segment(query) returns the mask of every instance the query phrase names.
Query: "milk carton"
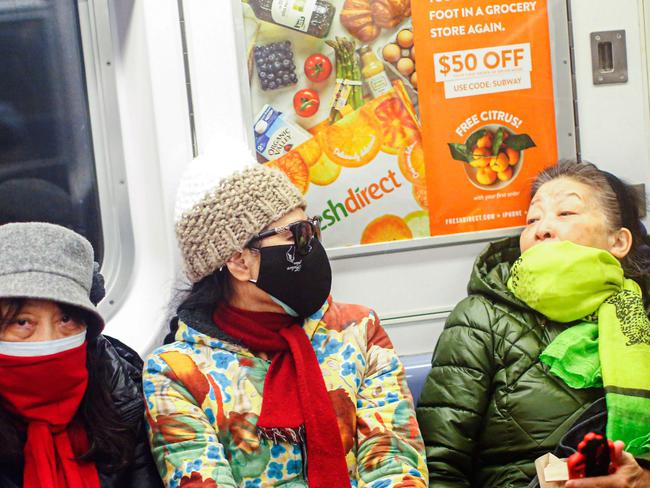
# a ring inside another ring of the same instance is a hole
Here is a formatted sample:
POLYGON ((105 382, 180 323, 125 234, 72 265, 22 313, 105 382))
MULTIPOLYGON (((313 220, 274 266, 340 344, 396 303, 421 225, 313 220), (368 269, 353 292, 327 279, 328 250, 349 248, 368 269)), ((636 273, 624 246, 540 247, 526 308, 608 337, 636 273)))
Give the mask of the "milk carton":
POLYGON ((256 119, 254 126, 256 152, 268 161, 276 160, 303 143, 312 138, 311 134, 299 126, 287 120, 285 116, 280 112, 276 110, 269 105, 265 105, 256 119))

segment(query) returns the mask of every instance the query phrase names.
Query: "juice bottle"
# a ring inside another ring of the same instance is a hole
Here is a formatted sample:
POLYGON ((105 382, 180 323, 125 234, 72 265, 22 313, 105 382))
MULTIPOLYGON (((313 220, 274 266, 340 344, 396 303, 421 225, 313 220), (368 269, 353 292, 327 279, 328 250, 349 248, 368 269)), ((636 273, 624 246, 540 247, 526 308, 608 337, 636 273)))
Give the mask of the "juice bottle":
POLYGON ((249 4, 258 19, 269 22, 320 38, 326 37, 331 27, 335 13, 335 8, 328 0, 241 0, 245 3, 249 4))
POLYGON ((361 56, 362 68, 361 72, 364 78, 367 83, 374 98, 376 98, 389 91, 392 87, 389 78, 385 71, 383 64, 373 52, 369 46, 363 46, 360 51, 361 56))

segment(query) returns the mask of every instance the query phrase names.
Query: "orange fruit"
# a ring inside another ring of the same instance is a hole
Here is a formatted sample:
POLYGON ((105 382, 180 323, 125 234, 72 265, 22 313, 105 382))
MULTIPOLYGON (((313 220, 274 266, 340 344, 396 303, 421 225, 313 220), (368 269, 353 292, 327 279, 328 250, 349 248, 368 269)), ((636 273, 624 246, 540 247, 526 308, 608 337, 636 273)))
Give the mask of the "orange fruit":
POLYGON ((425 210, 429 209, 428 203, 427 188, 425 184, 419 185, 420 184, 415 184, 412 191, 414 199, 421 208, 425 210))
POLYGON ((509 167, 509 161, 507 155, 503 152, 499 152, 497 156, 490 158, 490 169, 495 172, 501 172, 509 167))
POLYGON ((470 165, 476 168, 483 168, 488 166, 490 162, 489 158, 480 158, 474 160, 470 162, 470 165))
POLYGON ((341 166, 334 163, 324 154, 320 158, 317 163, 309 168, 309 178, 312 183, 321 186, 326 186, 334 182, 339 176, 341 172, 341 166))
POLYGON ((327 119, 310 128, 308 130, 311 134, 315 136, 330 126, 329 120, 327 119))
POLYGON ((309 168, 299 153, 295 151, 292 151, 278 159, 267 163, 267 166, 277 168, 286 174, 293 184, 304 194, 306 193, 309 186, 309 168))
POLYGON ((423 148, 419 138, 417 141, 402 150, 398 160, 399 168, 406 179, 413 184, 426 184, 425 170, 425 161, 423 148))
POLYGON ((321 156, 322 150, 315 137, 310 139, 306 142, 302 144, 295 149, 300 155, 306 164, 310 167, 317 163, 321 156))
POLYGON ((478 146, 474 148, 473 152, 473 156, 476 157, 483 157, 490 156, 492 155, 492 151, 490 149, 486 148, 479 148, 478 146))
POLYGON ((480 148, 476 147, 473 151, 472 155, 474 159, 470 163, 471 166, 478 168, 485 167, 489 165, 491 157, 491 150, 484 148, 480 148))
POLYGON ((383 139, 383 145, 381 149, 385 152, 391 154, 397 154, 404 148, 414 143, 420 137, 420 130, 415 120, 409 113, 399 97, 393 96, 380 103, 373 111, 375 116, 381 125, 381 131, 383 139))
POLYGON ((479 168, 476 175, 477 183, 488 186, 493 184, 497 178, 497 173, 488 167, 483 168, 479 168))
POLYGON ((383 242, 409 239, 413 238, 412 232, 407 224, 403 219, 396 215, 386 214, 370 222, 366 227, 363 232, 361 240, 361 244, 369 244, 383 242))
POLYGON ((321 132, 319 134, 322 149, 331 161, 345 167, 355 168, 368 164, 375 158, 381 148, 382 141, 381 132, 378 122, 361 111, 357 111, 350 114, 321 132))
POLYGON ((508 166, 508 167, 503 170, 502 172, 497 172, 497 176, 500 181, 507 181, 511 179, 513 174, 512 168, 508 166))
POLYGON ((520 156, 520 151, 515 150, 511 148, 507 148, 506 150, 507 158, 508 156, 510 166, 514 166, 519 162, 520 156))
POLYGON ((476 143, 478 148, 492 148, 493 140, 493 135, 491 132, 487 131, 484 136, 478 139, 477 143, 476 143))
POLYGON ((409 228, 410 228, 414 238, 429 237, 430 235, 429 215, 428 211, 420 210, 419 211, 415 211, 407 215, 404 219, 409 228))

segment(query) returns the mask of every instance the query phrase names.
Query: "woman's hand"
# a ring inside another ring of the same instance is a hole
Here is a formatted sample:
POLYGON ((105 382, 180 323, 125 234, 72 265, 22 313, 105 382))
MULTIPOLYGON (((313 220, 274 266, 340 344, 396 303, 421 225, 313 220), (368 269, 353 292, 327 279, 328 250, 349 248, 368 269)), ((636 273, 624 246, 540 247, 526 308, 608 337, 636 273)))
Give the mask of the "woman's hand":
POLYGON ((620 441, 615 441, 615 451, 618 468, 615 474, 607 476, 586 478, 578 480, 571 480, 566 483, 566 488, 641 488, 650 487, 650 471, 642 469, 633 456, 623 450, 625 444, 620 441))

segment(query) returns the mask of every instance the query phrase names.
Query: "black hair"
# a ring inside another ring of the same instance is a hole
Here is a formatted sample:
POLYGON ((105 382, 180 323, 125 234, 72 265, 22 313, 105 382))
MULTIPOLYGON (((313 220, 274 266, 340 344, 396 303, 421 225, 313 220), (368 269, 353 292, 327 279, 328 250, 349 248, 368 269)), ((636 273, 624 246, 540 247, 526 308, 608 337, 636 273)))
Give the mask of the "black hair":
MULTIPOLYGON (((85 427, 89 441, 89 451, 79 454, 79 459, 96 462, 106 472, 118 471, 127 467, 133 459, 135 445, 137 440, 135 431, 120 418, 108 387, 112 380, 105 361, 101 356, 92 339, 88 344, 86 365, 89 373, 88 386, 73 422, 79 422, 85 427)), ((23 458, 24 436, 23 430, 19 428, 22 420, 0 407, 0 463, 7 464, 21 463, 23 458)), ((16 317, 27 299, 23 298, 0 299, 2 306, 0 313, 0 329, 16 317)), ((64 304, 58 304, 64 312, 87 323, 89 312, 64 304)))
POLYGON ((89 451, 78 457, 82 460, 94 461, 107 472, 114 472, 127 468, 133 460, 135 446, 137 442, 137 432, 120 417, 111 394, 107 386, 112 384, 107 362, 100 357, 100 351, 94 346, 94 342, 88 345, 87 364, 89 375, 88 386, 77 415, 84 423, 90 443, 89 451))
POLYGON ((559 178, 569 178, 593 188, 611 229, 627 228, 632 235, 632 246, 627 256, 620 261, 627 277, 640 281, 650 272, 650 239, 643 224, 640 219, 640 211, 643 207, 643 200, 637 191, 614 175, 599 169, 592 163, 569 160, 565 160, 542 171, 536 178, 532 187, 531 198, 535 196, 540 187, 546 183, 559 178))
POLYGON ((179 290, 175 301, 180 303, 176 308, 174 315, 169 324, 169 332, 164 339, 164 343, 167 344, 174 342, 176 332, 178 328, 178 316, 184 311, 192 312, 203 311, 211 312, 215 306, 227 297, 230 289, 228 277, 229 273, 226 267, 224 266, 195 284, 188 290, 179 290))

